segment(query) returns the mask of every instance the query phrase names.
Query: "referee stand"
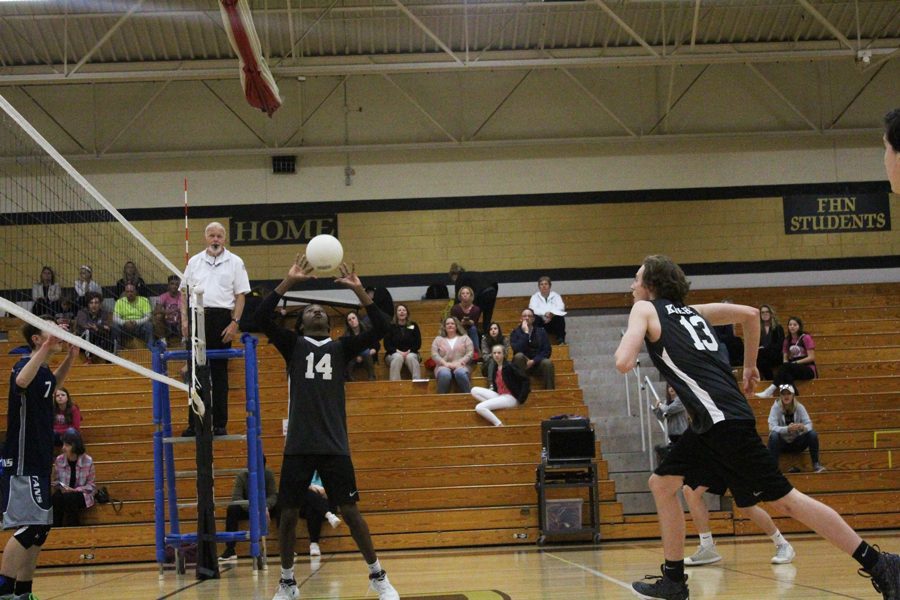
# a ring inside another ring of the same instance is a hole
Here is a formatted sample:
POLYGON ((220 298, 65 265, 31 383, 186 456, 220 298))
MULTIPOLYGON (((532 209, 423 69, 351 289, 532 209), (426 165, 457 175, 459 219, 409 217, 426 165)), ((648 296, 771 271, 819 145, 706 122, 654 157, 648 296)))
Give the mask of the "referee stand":
MULTIPOLYGON (((249 541, 254 572, 265 568, 265 539, 268 533, 265 500, 266 496, 263 460, 257 362, 258 338, 246 333, 241 336, 243 348, 205 351, 207 359, 226 359, 243 358, 245 363, 246 421, 247 433, 212 437, 210 391, 204 388, 201 393, 206 412, 195 437, 173 437, 172 428, 169 386, 153 381, 154 463, 154 484, 156 543, 156 558, 162 575, 164 571, 166 546, 173 546, 175 553, 175 569, 178 574, 185 574, 185 557, 181 545, 196 543, 198 548, 197 579, 207 579, 219 577, 215 542, 249 541), (232 502, 231 498, 215 501, 212 484, 215 476, 234 475, 244 469, 213 469, 212 440, 219 442, 246 441, 249 500, 232 502), (249 530, 230 532, 216 532, 214 512, 216 506, 224 506, 233 503, 246 506, 249 513, 249 530), (197 470, 175 471, 174 444, 195 442, 197 449, 197 470), (176 481, 180 478, 197 478, 197 502, 178 503, 176 481), (196 508, 198 512, 198 533, 182 533, 179 515, 180 508, 196 508), (170 531, 166 531, 166 510, 167 506, 170 531), (200 555, 205 547, 207 555, 211 547, 211 558, 200 555)), ((165 343, 156 343, 153 352, 153 369, 159 373, 167 373, 169 360, 192 360, 191 351, 166 351, 165 343)))

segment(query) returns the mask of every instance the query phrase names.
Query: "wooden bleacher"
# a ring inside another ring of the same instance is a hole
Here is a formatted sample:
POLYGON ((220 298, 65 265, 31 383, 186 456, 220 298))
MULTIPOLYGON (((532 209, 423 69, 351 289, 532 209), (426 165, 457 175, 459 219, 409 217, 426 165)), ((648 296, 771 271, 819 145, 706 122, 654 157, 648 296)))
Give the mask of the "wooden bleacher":
MULTIPOLYGON (((535 543, 538 525, 533 471, 540 454, 540 420, 559 413, 588 414, 567 347, 554 346, 558 390, 546 392, 535 378, 535 390, 525 407, 502 412, 505 427, 491 428, 473 412, 474 400, 463 394, 436 395, 434 383, 389 382, 382 360, 376 370, 380 381, 347 383, 348 429, 361 492, 361 506, 380 549, 535 543)), ((875 430, 900 430, 900 343, 894 338, 900 331, 900 284, 699 291, 691 295, 691 302, 715 301, 727 297, 744 304, 774 304, 782 321, 791 313, 800 316, 815 339, 821 379, 799 383, 800 399, 810 411, 820 437, 825 474, 800 473, 787 475, 797 487, 837 509, 856 528, 900 527, 900 509, 895 502, 900 484, 900 433, 880 434, 877 451, 872 449, 875 430)), ((124 503, 119 513, 109 504, 86 511, 83 525, 50 536, 41 564, 79 564, 83 553, 93 554, 95 563, 154 560, 151 385, 116 366, 83 364, 74 368, 66 385, 82 409, 84 438, 97 466, 98 482, 124 503)), ((286 414, 286 380, 281 359, 271 346, 261 345, 259 362, 264 439, 269 465, 277 473, 281 463, 281 420, 286 414)), ((623 517, 599 442, 601 534, 604 539, 657 538, 659 533, 655 516, 623 517)), ((437 328, 444 301, 409 302, 411 313, 423 331, 423 353, 437 328)), ((627 308, 631 302, 628 294, 567 295, 568 308, 627 308)), ((243 368, 236 363, 231 370, 230 431, 243 430, 243 368)), ((727 510, 712 514, 713 530, 720 534, 757 534, 752 524, 727 510)), ((514 327, 527 298, 499 298, 494 314, 506 333, 514 327)), ((9 342, 0 342, 0 361, 7 369, 16 359, 4 354, 21 342, 16 319, 0 319, 0 331, 9 331, 9 342)), ((326 532, 321 544, 326 552, 355 549, 346 526, 326 532)), ((245 461, 239 444, 217 445, 216 467, 237 468, 245 461)), ((767 431, 765 420, 772 401, 750 398, 764 439, 767 431)), ((181 445, 175 447, 179 470, 193 466, 193 446, 181 445)), ((808 454, 782 456, 782 468, 796 465, 808 469, 808 454)), ((178 482, 181 501, 195 496, 192 478, 178 482)), ((229 496, 231 476, 216 481, 216 496, 229 496)), ((173 404, 175 429, 186 420, 186 407, 173 404)), ((778 517, 782 531, 802 531, 802 524, 778 517)), ((179 513, 188 530, 192 525, 193 513, 186 509, 179 513)), ((270 534, 268 551, 274 555, 278 541, 270 534)), ((477 370, 472 383, 485 384, 477 370)), ((224 521, 224 508, 219 508, 220 526, 224 521)), ((302 525, 297 538, 306 538, 302 525)))

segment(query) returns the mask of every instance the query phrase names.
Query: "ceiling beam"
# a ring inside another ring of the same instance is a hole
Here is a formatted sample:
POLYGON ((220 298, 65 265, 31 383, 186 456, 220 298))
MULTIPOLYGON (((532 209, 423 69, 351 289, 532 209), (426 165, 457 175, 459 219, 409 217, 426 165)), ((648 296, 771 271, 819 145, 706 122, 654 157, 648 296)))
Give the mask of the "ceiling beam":
POLYGON ((655 57, 659 57, 659 53, 650 45, 619 16, 608 6, 604 0, 594 0, 594 3, 626 32, 630 36, 648 52, 655 57))
POLYGON ((623 144, 644 145, 655 148, 662 144, 678 142, 724 141, 737 145, 742 140, 764 139, 791 140, 813 139, 820 140, 853 139, 879 139, 883 133, 882 128, 863 128, 859 129, 837 129, 814 132, 808 129, 798 130, 776 130, 772 131, 681 134, 641 134, 635 137, 626 135, 553 138, 535 138, 428 142, 384 143, 346 145, 341 144, 317 146, 297 146, 273 148, 211 149, 179 150, 108 154, 101 157, 93 155, 72 155, 73 160, 91 160, 103 158, 112 160, 129 159, 198 158, 228 156, 269 156, 275 153, 282 153, 302 155, 332 155, 348 153, 389 152, 407 152, 411 151, 476 149, 510 147, 538 147, 576 145, 589 145, 608 146, 616 150, 623 144))
POLYGON ((134 13, 143 4, 145 0, 137 0, 135 4, 130 8, 128 12, 121 16, 117 22, 110 28, 78 62, 66 76, 70 76, 76 73, 93 55, 97 50, 103 46, 134 13))
MULTIPOLYGON (((384 57, 369 55, 328 59, 307 59, 304 64, 273 69, 274 77, 367 75, 475 70, 519 70, 573 68, 609 68, 761 63, 804 61, 856 60, 856 52, 844 49, 789 49, 793 44, 778 45, 778 49, 755 51, 746 47, 738 48, 730 44, 699 47, 697 52, 659 56, 622 52, 614 53, 607 50, 599 56, 596 49, 567 51, 541 54, 530 50, 496 52, 489 58, 468 64, 447 60, 443 54, 424 54, 384 57)), ((138 68, 133 64, 120 63, 93 66, 68 76, 58 73, 49 73, 42 67, 17 67, 0 69, 0 86, 72 83, 107 83, 131 81, 200 80, 237 79, 239 74, 232 60, 218 61, 186 61, 169 68, 165 63, 154 63, 138 68)), ((879 40, 893 46, 872 48, 872 61, 888 56, 895 58, 900 40, 879 40)))
POLYGON ((459 58, 450 47, 446 44, 422 21, 414 14, 399 0, 392 0, 393 4, 405 15, 412 21, 448 55, 459 65, 463 65, 464 61, 459 58))
POLYGON ((849 49, 856 50, 846 36, 839 30, 822 14, 806 0, 797 0, 798 3, 830 32, 845 46, 849 49))

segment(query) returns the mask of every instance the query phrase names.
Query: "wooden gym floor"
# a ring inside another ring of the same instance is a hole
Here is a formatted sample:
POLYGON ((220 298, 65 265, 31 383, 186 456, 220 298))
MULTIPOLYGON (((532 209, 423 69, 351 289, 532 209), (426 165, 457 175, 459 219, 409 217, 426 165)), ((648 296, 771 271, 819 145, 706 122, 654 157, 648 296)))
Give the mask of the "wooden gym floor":
MULTIPOLYGON (((634 598, 629 583, 648 574, 657 574, 662 552, 659 542, 608 542, 598 546, 578 545, 444 550, 383 552, 380 558, 402 598, 438 600, 561 600, 634 598)), ((687 570, 692 599, 774 599, 879 598, 868 580, 856 575, 857 564, 815 535, 790 535, 798 556, 791 565, 772 565, 773 544, 764 537, 717 538, 722 563, 687 570)), ((280 577, 276 561, 271 558, 267 571, 254 575, 248 559, 223 567, 221 580, 195 581, 192 571, 181 577, 168 570, 161 578, 155 564, 39 569, 34 592, 43 600, 62 598, 77 600, 113 599, 234 600, 270 600, 280 577)), ((306 556, 296 559, 295 572, 303 599, 350 599, 375 598, 368 590, 365 565, 357 554, 324 555, 315 569, 306 556)), ((900 532, 879 532, 864 537, 890 551, 900 551, 900 532)))

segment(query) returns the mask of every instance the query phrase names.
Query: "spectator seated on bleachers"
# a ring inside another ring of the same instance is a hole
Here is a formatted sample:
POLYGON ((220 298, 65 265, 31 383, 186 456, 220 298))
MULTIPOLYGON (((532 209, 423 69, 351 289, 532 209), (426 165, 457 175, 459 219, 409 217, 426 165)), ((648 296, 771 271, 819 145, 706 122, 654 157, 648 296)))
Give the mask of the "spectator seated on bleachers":
MULTIPOLYGON (((235 476, 231 499, 232 503, 228 505, 226 513, 226 523, 225 532, 231 532, 238 531, 239 521, 249 519, 248 507, 237 503, 249 500, 249 471, 245 469, 235 476)), ((269 519, 277 519, 277 487, 273 470, 264 467, 266 512, 269 519)), ((224 551, 219 558, 219 562, 237 562, 237 555, 235 550, 236 542, 226 542, 224 551)), ((262 462, 266 464, 265 455, 262 462)))
POLYGON ((53 510, 54 527, 71 526, 80 526, 80 515, 84 510, 93 506, 95 502, 94 497, 96 490, 94 465, 91 456, 87 454, 80 434, 73 429, 64 433, 62 437, 62 453, 55 458, 55 473, 54 490, 51 495, 53 510))
POLYGON ((158 297, 153 313, 154 329, 155 336, 160 339, 181 338, 181 313, 184 297, 179 288, 181 279, 176 275, 169 275, 167 283, 167 290, 158 297))
POLYGON ((102 288, 99 283, 93 280, 92 268, 88 265, 81 265, 79 272, 79 278, 74 282, 75 300, 76 305, 80 308, 84 308, 87 304, 88 300, 87 295, 90 292, 94 292, 100 295, 102 300, 102 288))
POLYGON ((451 265, 449 272, 450 281, 455 284, 454 298, 458 298, 460 289, 465 286, 470 287, 474 293, 473 303, 481 309, 483 323, 491 322, 499 288, 498 282, 491 281, 483 274, 469 271, 454 261, 451 265))
MULTIPOLYGON (((472 341, 474 347, 477 351, 479 347, 479 339, 477 325, 479 319, 481 315, 481 309, 474 302, 474 292, 472 288, 467 286, 461 286, 457 295, 457 301, 451 309, 450 314, 458 320, 462 328, 462 332, 466 333, 472 341)), ((487 355, 480 358, 487 359, 487 355)))
POLYGON ((818 375, 815 360, 815 342, 809 334, 804 332, 802 320, 793 316, 788 319, 788 333, 783 343, 782 349, 783 355, 783 363, 770 386, 756 396, 762 398, 772 397, 777 389, 784 384, 793 384, 798 380, 808 380, 815 379, 818 375))
POLYGON ((62 293, 58 305, 57 311, 54 316, 55 322, 59 325, 64 325, 71 328, 71 327, 75 320, 78 310, 70 293, 67 291, 62 293))
POLYGON ((455 379, 459 393, 469 393, 471 388, 469 369, 474 353, 474 347, 471 340, 461 329, 461 325, 455 317, 450 316, 443 320, 438 337, 433 340, 431 348, 431 358, 434 363, 434 371, 437 382, 437 393, 441 394, 450 392, 451 381, 455 379))
MULTIPOLYGON (((353 373, 354 369, 357 365, 361 365, 365 367, 367 374, 368 380, 376 380, 374 365, 380 345, 376 339, 373 347, 367 348, 354 357, 351 357, 346 366, 346 377, 347 381, 353 381, 353 373)), ((357 311, 353 310, 348 313, 345 318, 345 324, 346 328, 343 337, 353 337, 371 328, 368 322, 361 320, 357 311)))
POLYGON ((121 298, 125 291, 125 286, 130 283, 134 285, 139 296, 148 297, 152 296, 152 292, 139 274, 137 267, 133 261, 127 261, 123 267, 123 277, 118 280, 115 287, 115 295, 116 299, 121 298))
POLYGON ((656 445, 654 449, 659 463, 667 456, 670 449, 687 429, 689 425, 688 416, 685 407, 672 386, 667 384, 665 401, 655 403, 652 409, 657 419, 665 424, 669 444, 656 445))
POLYGON ((502 422, 492 411, 494 410, 512 408, 525 403, 530 392, 530 379, 521 367, 507 361, 506 348, 501 344, 496 344, 491 349, 491 353, 486 356, 488 388, 476 387, 471 388, 471 394, 478 402, 475 408, 476 413, 494 426, 501 426, 502 422))
POLYGON ((484 358, 481 369, 483 376, 487 377, 487 368, 489 364, 489 358, 492 352, 492 348, 498 344, 504 346, 504 357, 510 357, 510 344, 508 336, 504 336, 500 324, 492 321, 486 329, 486 331, 481 340, 481 354, 484 358))
POLYGON ((148 347, 152 345, 153 339, 153 330, 151 320, 152 310, 148 298, 138 295, 136 287, 133 283, 127 283, 124 288, 124 295, 116 301, 113 317, 113 329, 114 337, 119 348, 123 348, 129 338, 134 337, 143 340, 148 347))
MULTIPOLYGON (((96 346, 109 352, 114 352, 114 342, 112 328, 112 315, 103 308, 101 293, 91 291, 86 294, 87 300, 86 306, 78 312, 75 323, 75 334, 80 336, 96 346)), ((85 354, 90 362, 98 362, 103 360, 89 353, 85 354)))
POLYGON ((547 334, 544 329, 538 328, 534 325, 535 315, 531 309, 527 308, 522 311, 520 325, 513 330, 510 335, 510 344, 514 355, 513 362, 517 364, 527 373, 531 374, 539 372, 542 376, 545 389, 555 389, 555 366, 550 359, 552 351, 547 334))
POLYGON ((55 315, 59 310, 59 303, 61 295, 61 290, 59 285, 56 281, 56 277, 53 269, 48 266, 43 266, 40 275, 39 281, 33 285, 32 292, 32 313, 39 316, 48 315, 55 315))
POLYGON ((566 313, 564 301, 559 294, 551 290, 552 282, 549 276, 541 276, 538 281, 538 292, 532 295, 529 303, 529 307, 535 315, 535 325, 544 329, 555 336, 558 344, 562 345, 566 343, 566 328, 565 317, 566 313))
MULTIPOLYGON (((813 428, 813 424, 804 406, 795 399, 796 391, 792 384, 782 384, 779 389, 779 398, 775 400, 768 416, 769 432, 768 448, 774 457, 778 461, 782 452, 799 453, 809 449, 813 469, 817 474, 827 470, 820 464, 818 434, 813 428)), ((793 467, 789 472, 799 472, 799 468, 793 467)))
POLYGON ((319 543, 323 523, 327 520, 332 528, 337 528, 342 521, 334 514, 333 510, 337 510, 336 506, 332 506, 327 496, 318 472, 314 472, 312 481, 308 487, 303 505, 300 510, 299 516, 306 520, 309 539, 309 554, 313 559, 322 555, 319 543))
MULTIPOLYGON (((744 352, 743 339, 735 335, 734 326, 731 324, 713 326, 713 328, 720 345, 725 347, 726 357, 730 366, 735 367, 741 367, 743 364, 744 352)), ((723 299, 721 303, 729 304, 733 301, 729 299, 723 299)))
POLYGON ((53 426, 54 434, 54 447, 60 447, 63 443, 63 435, 68 431, 75 431, 80 433, 81 421, 82 421, 79 407, 75 404, 66 388, 61 387, 57 387, 54 393, 54 422, 53 426))
POLYGON ((785 335, 783 328, 778 322, 776 312, 770 305, 764 304, 759 307, 760 317, 760 339, 757 360, 757 366, 761 379, 769 381, 773 380, 775 371, 783 363, 783 355, 782 351, 785 335))
POLYGON ((421 346, 421 333, 417 323, 411 320, 408 308, 405 304, 397 304, 394 311, 394 316, 389 329, 383 340, 385 352, 385 361, 389 368, 389 376, 392 381, 401 379, 401 369, 405 365, 409 371, 412 379, 421 379, 419 359, 419 354, 421 346))

